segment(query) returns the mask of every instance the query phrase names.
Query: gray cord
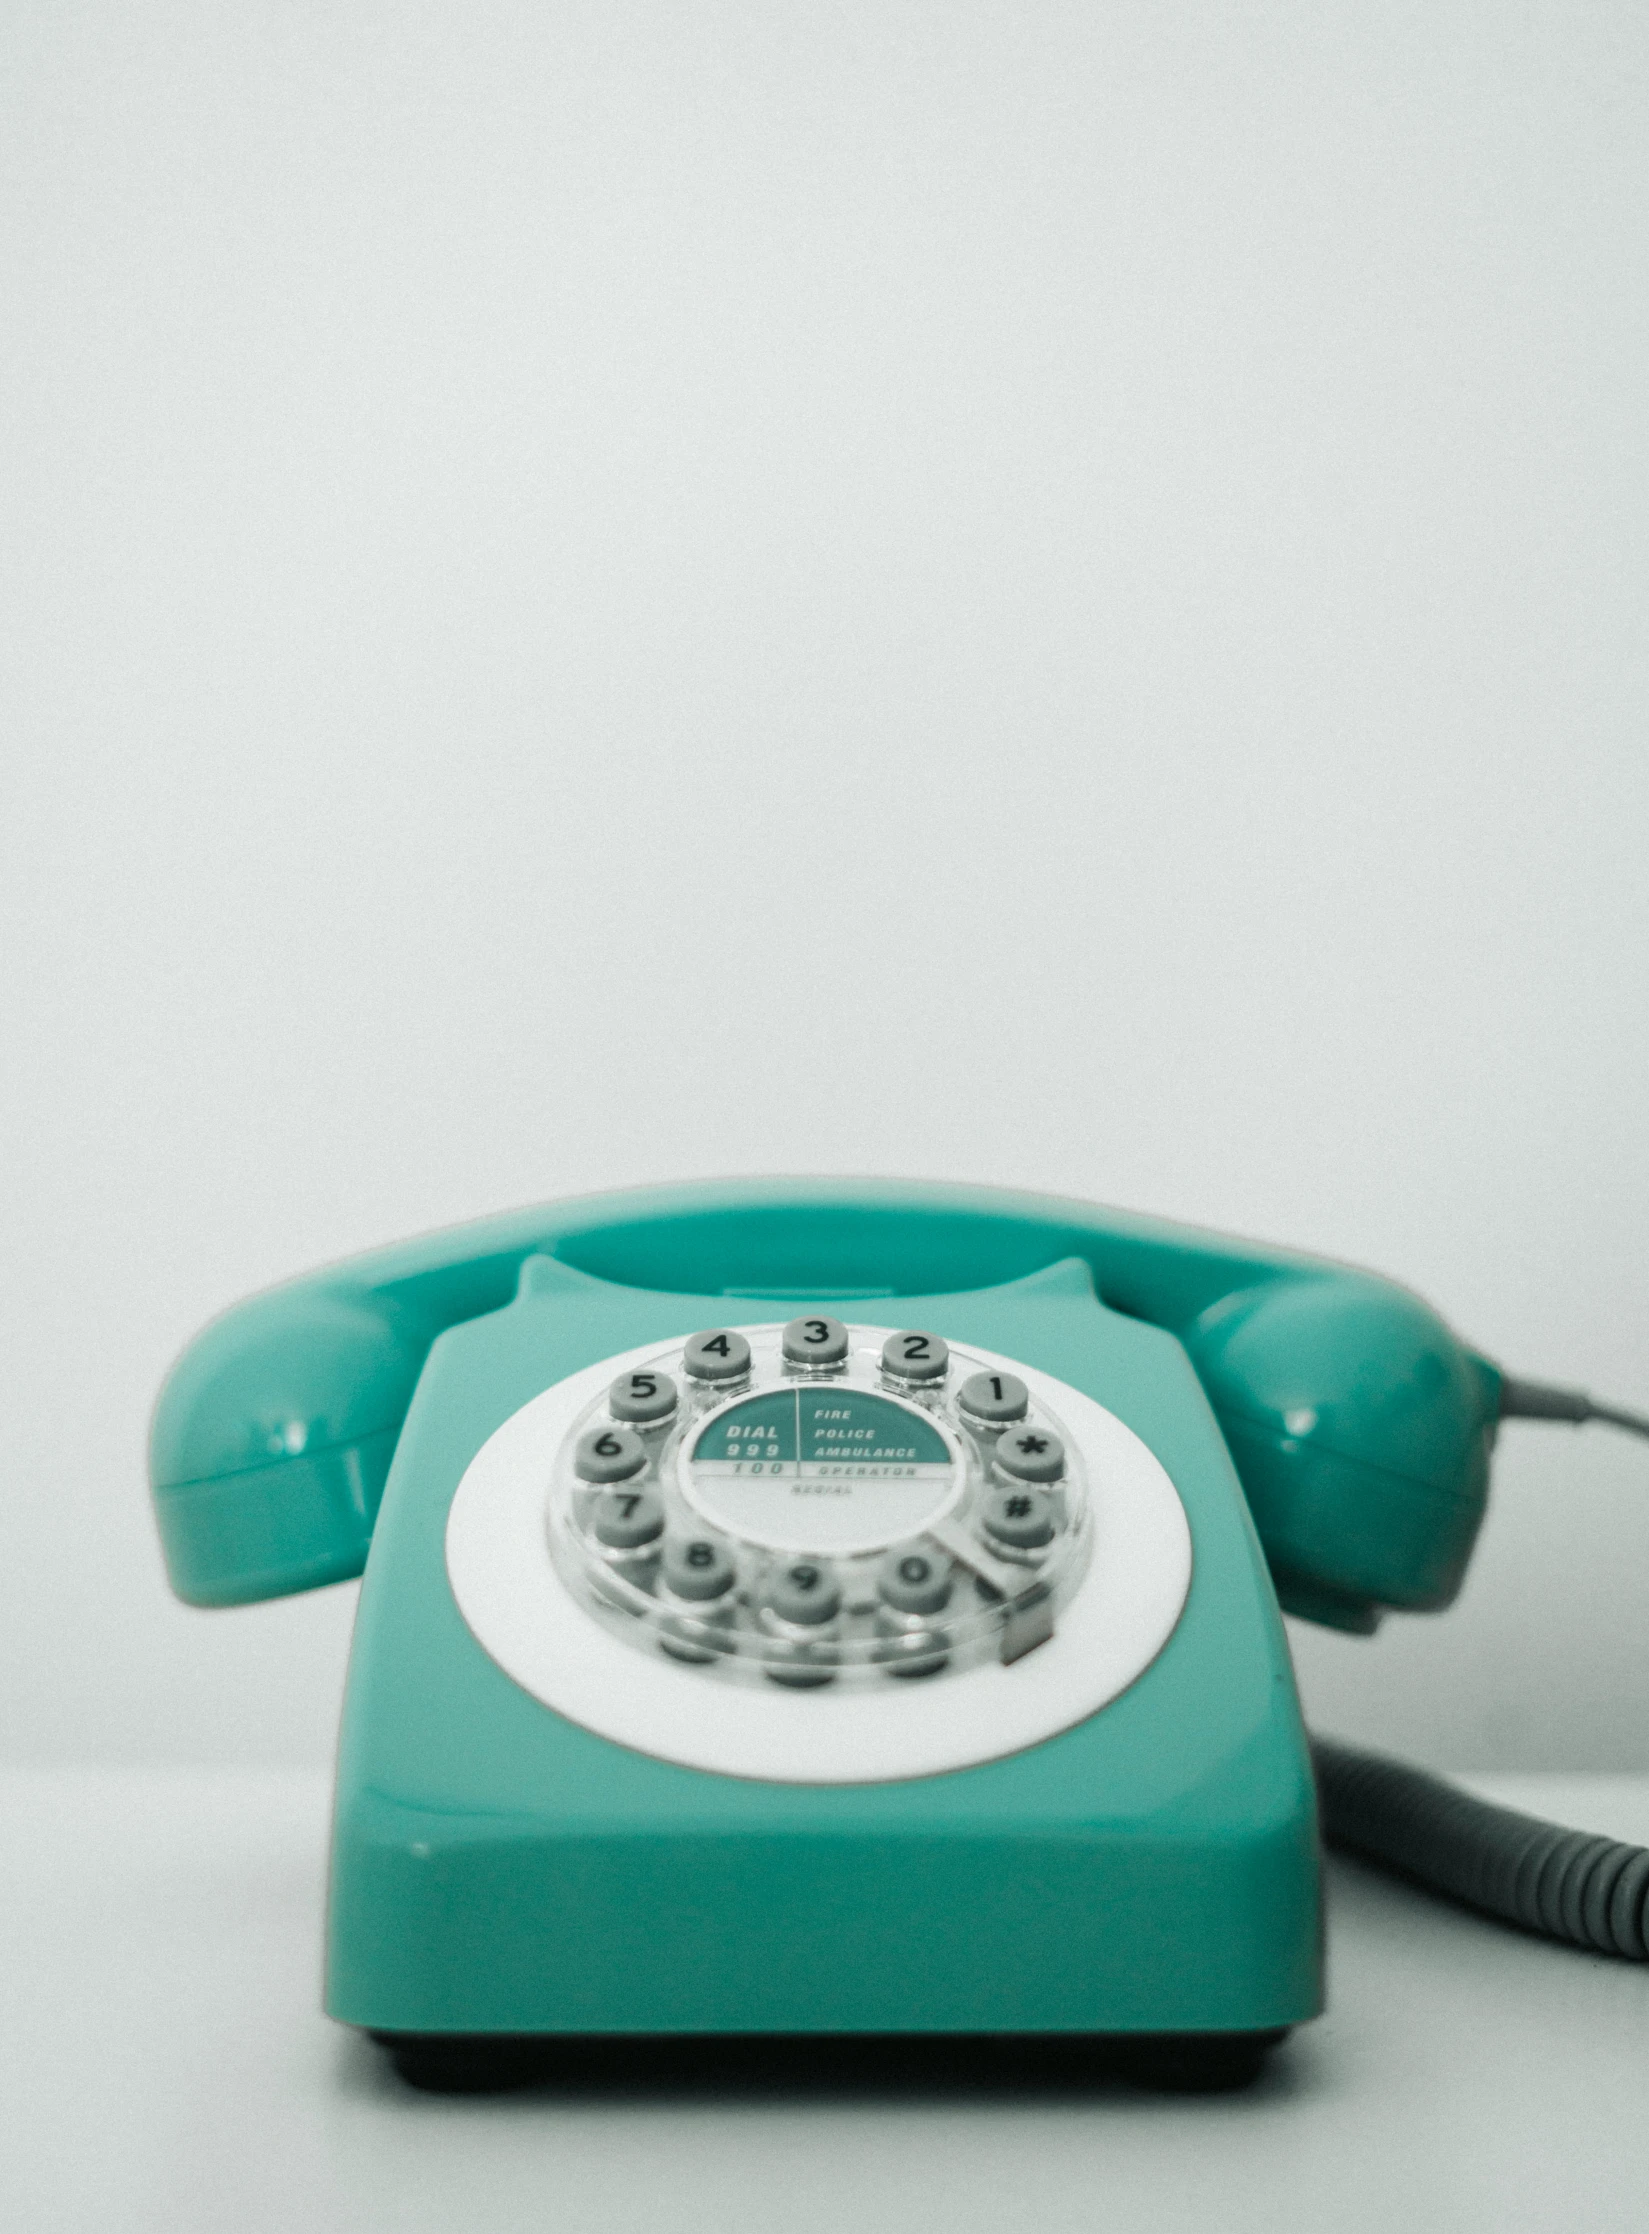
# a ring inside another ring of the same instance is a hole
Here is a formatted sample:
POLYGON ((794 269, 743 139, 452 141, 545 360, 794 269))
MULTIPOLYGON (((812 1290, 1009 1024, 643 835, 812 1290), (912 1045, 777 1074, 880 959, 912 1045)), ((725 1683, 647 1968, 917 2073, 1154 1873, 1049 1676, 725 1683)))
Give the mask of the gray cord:
MULTIPOLYGON (((1373 1861, 1470 1906, 1552 1939, 1634 1960, 1649 1960, 1649 1852, 1647 1848, 1575 1831, 1477 1799, 1444 1779, 1401 1763, 1333 1741, 1312 1739, 1324 1839, 1373 1861)), ((1594 1401, 1586 1392, 1506 1375, 1501 1386, 1500 1416, 1572 1423, 1600 1422, 1649 1438, 1649 1416, 1594 1401)))
POLYGON ((1575 1946, 1636 1960, 1649 1959, 1649 1848, 1579 1832, 1482 1801, 1433 1774, 1335 1741, 1312 1739, 1324 1837, 1331 1843, 1400 1872, 1475 1909, 1575 1946))
POLYGON ((1598 1404, 1583 1391, 1506 1376, 1501 1384, 1500 1417, 1559 1421, 1576 1424, 1598 1421, 1649 1438, 1649 1416, 1611 1405, 1598 1404))

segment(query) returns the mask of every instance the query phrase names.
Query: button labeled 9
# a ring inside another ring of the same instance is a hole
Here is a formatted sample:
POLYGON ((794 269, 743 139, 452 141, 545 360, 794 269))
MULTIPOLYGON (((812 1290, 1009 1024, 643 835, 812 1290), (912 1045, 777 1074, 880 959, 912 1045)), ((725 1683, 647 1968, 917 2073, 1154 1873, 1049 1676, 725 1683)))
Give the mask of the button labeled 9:
POLYGON ((791 1563, 776 1574, 769 1585, 767 1599, 772 1612, 782 1621, 805 1625, 822 1624, 835 1618, 841 1608, 841 1591, 831 1573, 817 1561, 801 1560, 791 1563))

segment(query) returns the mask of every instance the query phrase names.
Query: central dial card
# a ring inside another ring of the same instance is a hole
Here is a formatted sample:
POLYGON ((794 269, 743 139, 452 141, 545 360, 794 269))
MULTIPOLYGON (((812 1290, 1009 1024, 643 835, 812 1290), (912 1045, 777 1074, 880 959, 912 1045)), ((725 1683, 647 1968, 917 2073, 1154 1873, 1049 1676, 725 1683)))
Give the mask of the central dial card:
POLYGON ((682 1481, 685 1497, 712 1526, 764 1548, 852 1555, 923 1533, 957 1504, 965 1484, 965 1458, 960 1446, 933 1415, 895 1398, 852 1386, 814 1383, 752 1394, 713 1414, 698 1428, 683 1458, 682 1481))

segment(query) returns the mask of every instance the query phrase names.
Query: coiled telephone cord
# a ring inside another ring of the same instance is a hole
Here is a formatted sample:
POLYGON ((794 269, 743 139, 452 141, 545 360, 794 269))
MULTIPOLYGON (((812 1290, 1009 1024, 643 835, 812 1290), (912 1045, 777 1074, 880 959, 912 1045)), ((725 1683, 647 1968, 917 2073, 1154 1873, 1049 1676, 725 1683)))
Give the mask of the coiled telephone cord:
POLYGON ((1569 1829, 1477 1798, 1436 1775, 1336 1741, 1312 1740, 1323 1834, 1329 1843, 1393 1869, 1463 1903, 1535 1933, 1590 1950, 1634 1960, 1649 1960, 1649 1848, 1569 1829))
MULTIPOLYGON (((1337 1741, 1318 1738, 1311 1741, 1324 1838, 1330 1843, 1386 1867, 1465 1904, 1545 1937, 1631 1960, 1649 1960, 1649 1848, 1577 1831, 1478 1799, 1439 1776, 1337 1741)), ((1581 1391, 1507 1377, 1501 1390, 1501 1416, 1573 1423, 1600 1422, 1649 1438, 1649 1416, 1597 1403, 1581 1391)))

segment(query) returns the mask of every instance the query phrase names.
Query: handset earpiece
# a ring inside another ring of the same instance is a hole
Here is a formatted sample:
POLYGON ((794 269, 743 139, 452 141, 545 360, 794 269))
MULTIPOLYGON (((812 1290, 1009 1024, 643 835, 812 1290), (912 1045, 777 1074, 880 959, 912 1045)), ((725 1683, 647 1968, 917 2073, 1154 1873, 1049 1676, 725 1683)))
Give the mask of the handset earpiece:
POLYGON ((186 1603, 225 1607, 298 1592, 360 1575, 403 1422, 432 1344, 445 1329, 508 1304, 523 1263, 545 1247, 555 1223, 543 1210, 529 1208, 380 1249, 245 1300, 209 1324, 176 1362, 157 1400, 150 1436, 150 1479, 170 1583, 186 1603))
POLYGON ((1388 1281, 1328 1268, 1279 1275, 1226 1294, 1180 1332, 1230 1447, 1284 1610, 1342 1629, 1371 1634, 1386 1610, 1425 1611, 1448 1605, 1459 1588, 1486 1504, 1489 1458, 1499 1411, 1499 1370, 1464 1346, 1422 1300, 1388 1281))
POLYGON ((252 1298, 207 1327, 181 1359, 161 1392, 151 1428, 149 1469, 171 1587, 187 1602, 204 1606, 232 1605, 311 1588, 360 1574, 399 1431, 432 1338, 432 1329, 382 1295, 304 1282, 252 1298))

